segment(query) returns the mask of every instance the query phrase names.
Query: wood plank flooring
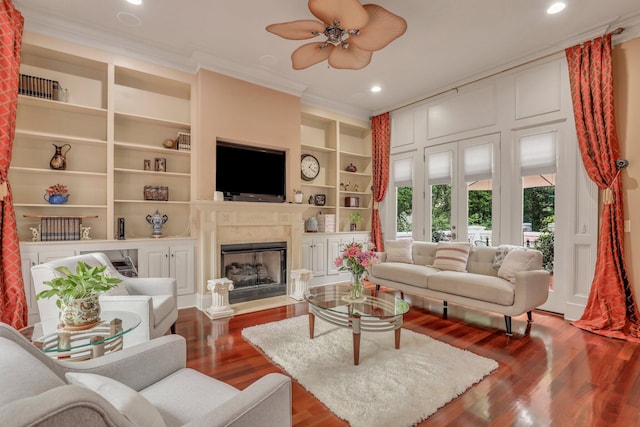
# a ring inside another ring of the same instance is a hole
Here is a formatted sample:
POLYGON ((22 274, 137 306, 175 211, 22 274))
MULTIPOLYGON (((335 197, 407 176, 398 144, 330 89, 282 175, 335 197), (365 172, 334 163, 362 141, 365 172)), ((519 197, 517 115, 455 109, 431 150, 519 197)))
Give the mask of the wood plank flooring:
MULTIPOLYGON (((440 302, 404 295, 412 307, 405 317, 404 327, 499 362, 499 369, 446 405, 419 426, 640 426, 640 345, 601 337, 575 328, 559 316, 539 311, 534 312, 534 323, 527 324, 525 315, 513 319, 514 337, 505 336, 503 316, 450 306, 447 317, 443 318, 440 302)), ((241 330, 246 327, 307 314, 306 302, 214 321, 195 308, 180 310, 176 332, 187 339, 188 366, 242 389, 269 372, 283 372, 258 350, 241 338, 241 330)), ((293 380, 293 421, 295 426, 348 426, 346 422, 333 415, 326 407, 293 380)), ((414 392, 428 394, 430 390, 417 390, 414 392)), ((406 386, 411 388, 411 379, 407 378, 406 386)))

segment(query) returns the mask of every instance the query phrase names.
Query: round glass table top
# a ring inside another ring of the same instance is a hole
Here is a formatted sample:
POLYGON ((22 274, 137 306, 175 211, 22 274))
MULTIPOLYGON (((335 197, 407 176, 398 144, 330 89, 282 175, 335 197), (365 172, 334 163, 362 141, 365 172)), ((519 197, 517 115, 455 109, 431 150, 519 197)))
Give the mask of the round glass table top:
POLYGON ((381 292, 377 293, 371 289, 365 289, 363 298, 351 299, 348 285, 330 285, 326 286, 311 287, 305 294, 305 300, 317 308, 343 314, 347 311, 353 316, 383 318, 401 316, 408 312, 410 307, 408 303, 402 299, 390 294, 381 292))
POLYGON ((32 342, 42 342, 44 345, 41 351, 48 352, 58 352, 78 349, 112 341, 135 329, 141 323, 141 319, 136 313, 121 311, 103 311, 100 315, 100 322, 94 326, 90 328, 78 331, 65 330, 61 325, 59 319, 50 319, 39 322, 34 325, 33 333, 31 338, 32 342))

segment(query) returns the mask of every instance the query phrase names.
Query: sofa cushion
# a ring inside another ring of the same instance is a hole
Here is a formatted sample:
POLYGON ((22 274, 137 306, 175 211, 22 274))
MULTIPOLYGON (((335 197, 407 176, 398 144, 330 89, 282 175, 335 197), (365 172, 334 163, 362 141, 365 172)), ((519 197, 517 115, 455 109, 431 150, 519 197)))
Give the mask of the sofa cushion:
POLYGON ((164 427, 165 424, 161 415, 149 401, 136 391, 125 385, 113 379, 99 375, 87 373, 67 372, 66 377, 70 384, 79 385, 95 392, 105 399, 134 424, 141 427, 164 427))
POLYGON ((434 261, 436 253, 437 244, 432 242, 414 241, 412 247, 412 256, 414 264, 423 265, 432 265, 434 261))
POLYGON ((372 270, 372 275, 378 278, 406 284, 427 289, 427 281, 430 276, 440 271, 431 267, 414 264, 410 264, 389 262, 385 262, 373 265, 372 270))
POLYGON ((501 245, 496 248, 496 251, 492 265, 492 268, 497 271, 499 270, 507 254, 512 250, 519 247, 512 245, 501 245))
POLYGON ((385 241, 385 245, 386 259, 387 262, 397 262, 404 263, 413 264, 412 251, 412 247, 413 239, 399 239, 397 240, 389 240, 385 241))
POLYGON ((161 412, 168 427, 187 425, 191 421, 201 418, 216 408, 223 405, 239 393, 239 390, 223 382, 209 377, 189 368, 183 368, 166 377, 140 392, 161 412), (180 395, 180 399, 175 398, 180 395))
POLYGON ((34 396, 54 388, 65 385, 65 382, 43 363, 17 343, 8 339, 0 337, 0 384, 4 385, 0 394, 0 407, 10 402, 17 400, 34 396))
POLYGON ((471 247, 470 243, 458 242, 438 242, 433 267, 443 270, 465 272, 468 258, 471 247))
POLYGON ((477 300, 508 306, 513 305, 515 292, 513 284, 508 281, 498 277, 470 273, 447 271, 442 271, 437 274, 432 275, 429 279, 428 284, 428 289, 441 292, 465 297, 477 300))
POLYGON ((517 272, 530 270, 535 266, 537 255, 535 251, 528 250, 525 248, 518 248, 520 249, 511 250, 505 257, 498 271, 498 276, 507 280, 515 284, 515 275, 517 272))

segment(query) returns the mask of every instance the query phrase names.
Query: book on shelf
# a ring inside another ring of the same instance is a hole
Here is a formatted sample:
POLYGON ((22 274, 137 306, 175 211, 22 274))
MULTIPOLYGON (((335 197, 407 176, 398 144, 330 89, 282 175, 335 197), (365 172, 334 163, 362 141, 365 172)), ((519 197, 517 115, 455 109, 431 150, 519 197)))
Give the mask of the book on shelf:
POLYGON ((80 218, 70 217, 41 217, 40 236, 40 241, 55 241, 76 240, 80 240, 80 218))
POLYGON ((178 132, 176 139, 176 149, 179 151, 191 152, 191 148, 190 133, 182 132, 178 132))
POLYGON ((20 74, 19 79, 19 94, 35 97, 53 100, 58 100, 59 98, 60 85, 58 81, 43 78, 24 74, 20 74))

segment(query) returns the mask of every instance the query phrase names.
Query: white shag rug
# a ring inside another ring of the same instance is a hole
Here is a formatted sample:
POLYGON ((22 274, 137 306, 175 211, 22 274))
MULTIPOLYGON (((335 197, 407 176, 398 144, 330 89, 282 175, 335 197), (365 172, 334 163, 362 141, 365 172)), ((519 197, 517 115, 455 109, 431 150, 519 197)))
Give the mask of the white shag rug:
POLYGON ((351 331, 327 323, 317 318, 315 322, 315 338, 311 341, 307 316, 301 316, 243 329, 242 334, 245 339, 261 349, 275 363, 280 366, 339 417, 349 422, 352 427, 392 427, 411 426, 425 419, 497 368, 498 362, 402 328, 400 349, 394 349, 394 332, 363 332, 361 336, 360 365, 353 366, 353 344, 351 331))

